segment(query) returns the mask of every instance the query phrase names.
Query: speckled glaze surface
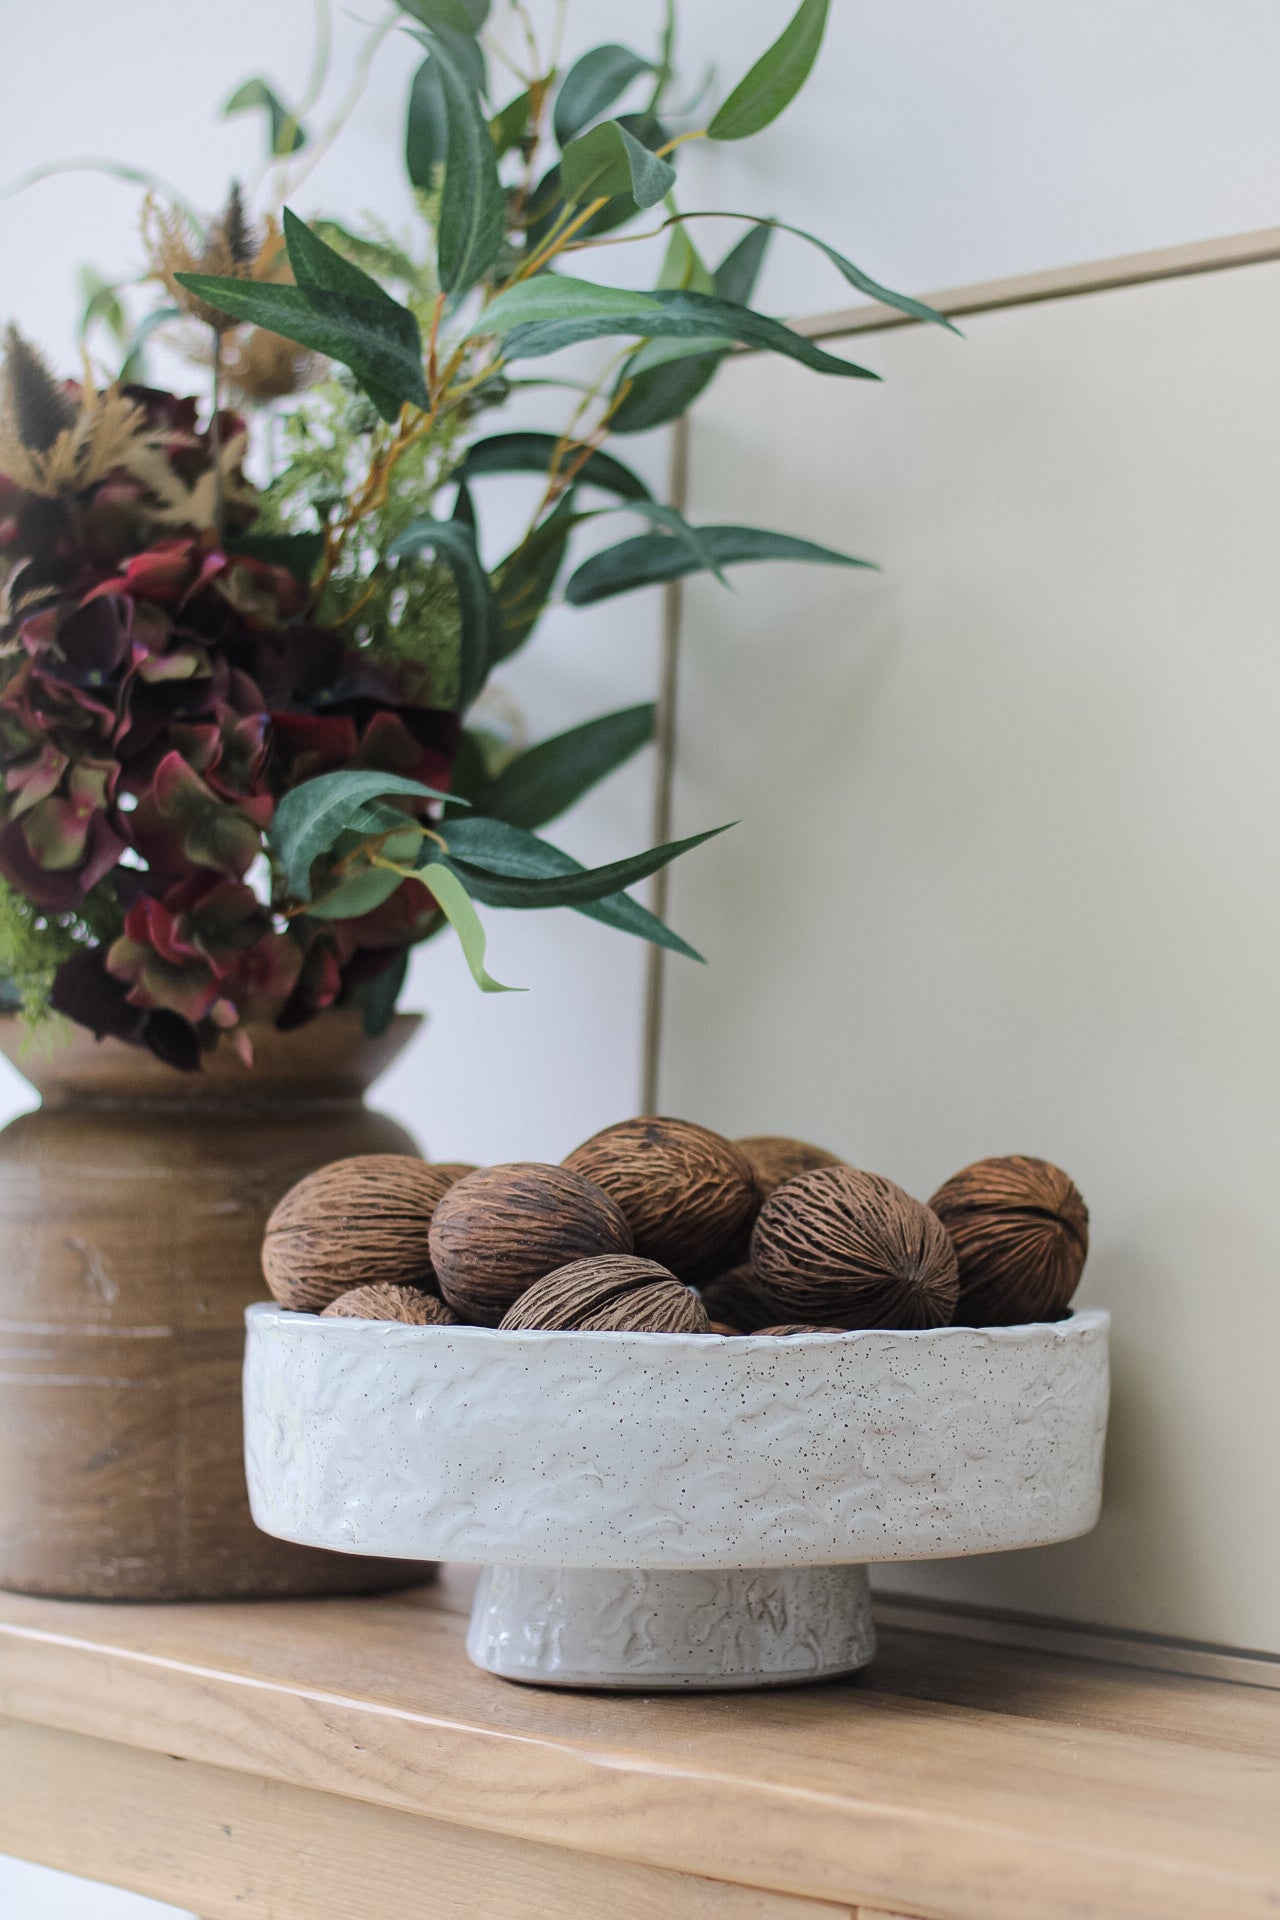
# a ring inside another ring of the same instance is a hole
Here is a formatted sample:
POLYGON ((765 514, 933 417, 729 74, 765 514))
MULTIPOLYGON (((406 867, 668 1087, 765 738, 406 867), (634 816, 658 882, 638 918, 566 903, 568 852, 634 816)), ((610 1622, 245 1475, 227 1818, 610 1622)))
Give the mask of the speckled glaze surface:
POLYGON ((467 1649, 474 1664, 507 1679, 542 1685, 606 1687, 621 1690, 734 1688, 804 1684, 854 1671, 874 1658, 876 1642, 865 1567, 814 1567, 714 1571, 488 1568, 481 1576, 470 1624, 467 1649))
POLYGON ((285 1539, 362 1554, 471 1561, 489 1568, 477 1598, 468 1649, 476 1663, 509 1678, 555 1685, 715 1687, 788 1684, 852 1670, 874 1651, 861 1563, 968 1554, 1047 1543, 1088 1531, 1098 1516, 1108 1395, 1107 1314, 1085 1311, 1059 1323, 1007 1328, 738 1337, 494 1330, 321 1318, 264 1305, 249 1309, 244 1390, 248 1487, 257 1525, 285 1539))
POLYGON ((487 1330, 326 1319, 259 1306, 250 1309, 245 1384, 248 1483, 257 1524, 278 1536, 358 1553, 512 1566, 743 1568, 919 1559, 1037 1545, 1087 1531, 1097 1519, 1107 1400, 1107 1315, 1095 1311, 1033 1327, 746 1337, 487 1330))

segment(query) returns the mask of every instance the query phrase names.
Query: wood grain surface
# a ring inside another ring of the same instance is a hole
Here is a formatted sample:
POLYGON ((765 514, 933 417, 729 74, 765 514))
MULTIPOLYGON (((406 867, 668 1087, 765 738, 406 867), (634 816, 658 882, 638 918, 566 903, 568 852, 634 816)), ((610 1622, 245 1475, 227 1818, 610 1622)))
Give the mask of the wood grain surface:
POLYGON ((521 1690, 471 1669, 462 1647, 469 1582, 451 1574, 437 1592, 369 1600, 119 1609, 9 1597, 0 1600, 0 1712, 25 1722, 490 1836, 833 1906, 955 1920, 1274 1920, 1280 1906, 1280 1698, 1260 1689, 1111 1667, 893 1629, 869 1673, 848 1683, 763 1695, 627 1697, 521 1690))

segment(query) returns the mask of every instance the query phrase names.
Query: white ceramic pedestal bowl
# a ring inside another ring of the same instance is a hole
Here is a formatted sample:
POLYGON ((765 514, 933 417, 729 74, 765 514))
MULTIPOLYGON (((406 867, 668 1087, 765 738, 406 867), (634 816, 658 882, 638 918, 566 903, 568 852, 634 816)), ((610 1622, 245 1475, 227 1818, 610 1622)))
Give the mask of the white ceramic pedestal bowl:
POLYGON ((474 1663, 510 1679, 560 1686, 723 1688, 797 1683, 848 1672, 874 1657, 865 1563, 973 1554, 1047 1543, 1087 1532, 1098 1518, 1108 1387, 1106 1313, 1087 1310, 1060 1322, 1007 1328, 736 1337, 615 1333, 511 1332, 325 1318, 262 1306, 250 1308, 244 1391, 248 1485, 256 1524, 283 1539, 357 1554, 475 1562, 484 1567, 467 1645, 474 1663))

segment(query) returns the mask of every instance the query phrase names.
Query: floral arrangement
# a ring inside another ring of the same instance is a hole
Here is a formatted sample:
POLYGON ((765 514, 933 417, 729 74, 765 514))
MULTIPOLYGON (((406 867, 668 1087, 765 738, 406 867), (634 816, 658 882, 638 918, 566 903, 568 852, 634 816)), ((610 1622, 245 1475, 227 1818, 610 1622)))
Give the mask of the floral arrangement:
MULTIPOLYGON (((561 74, 530 31, 522 91, 495 111, 489 103, 488 0, 405 0, 400 15, 425 52, 409 100, 406 157, 433 250, 422 262, 388 235, 246 210, 238 188, 210 223, 149 199, 144 219, 152 270, 168 299, 143 328, 182 317, 198 331, 213 390, 205 403, 143 385, 134 352, 117 379, 60 380, 17 330, 9 329, 0 396, 0 877, 0 1003, 37 1019, 50 1011, 190 1069, 226 1034, 248 1058, 253 1023, 295 1027, 331 1006, 358 1005, 372 1031, 391 1018, 412 946, 450 925, 481 988, 495 991, 477 907, 570 908, 688 955, 693 951, 627 891, 708 833, 588 870, 537 832, 652 736, 653 707, 629 708, 516 752, 475 707, 494 670, 525 644, 560 584, 578 528, 611 514, 638 516, 643 529, 578 561, 561 590, 573 606, 755 558, 866 564, 764 528, 690 525, 603 444, 680 418, 736 345, 782 354, 830 377, 872 377, 748 304, 775 221, 680 212, 675 199, 678 151, 691 138, 746 138, 774 120, 808 77, 822 36, 828 0, 804 0, 779 38, 701 127, 672 109, 672 11, 656 58, 598 46, 561 74), (556 432, 486 433, 477 424, 523 383, 525 364, 594 340, 621 342, 556 432), (655 288, 604 286, 570 269, 645 215, 669 240, 655 288), (541 494, 525 535, 496 565, 484 558, 477 503, 488 475, 538 474, 541 494), (244 470, 255 411, 284 443, 268 484, 252 485, 244 470), (697 251, 693 223, 723 217, 747 228, 713 269, 697 251), (641 82, 645 105, 610 115, 641 82)), ((277 174, 308 137, 263 81, 252 81, 231 104, 265 109, 277 174)), ((848 282, 925 319, 939 319, 814 240, 848 282)))

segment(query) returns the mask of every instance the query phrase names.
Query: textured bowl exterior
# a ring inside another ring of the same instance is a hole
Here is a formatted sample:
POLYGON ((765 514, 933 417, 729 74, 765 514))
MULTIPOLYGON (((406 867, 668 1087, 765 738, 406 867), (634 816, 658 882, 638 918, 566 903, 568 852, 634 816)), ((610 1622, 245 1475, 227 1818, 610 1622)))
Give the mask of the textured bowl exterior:
POLYGON ((515 1331, 326 1319, 262 1305, 249 1309, 245 1377, 246 1469, 255 1521, 269 1534, 351 1552, 529 1567, 749 1568, 923 1559, 1043 1544, 1084 1533, 1097 1522, 1108 1395, 1107 1314, 1091 1310, 1048 1325, 764 1337, 515 1331))

